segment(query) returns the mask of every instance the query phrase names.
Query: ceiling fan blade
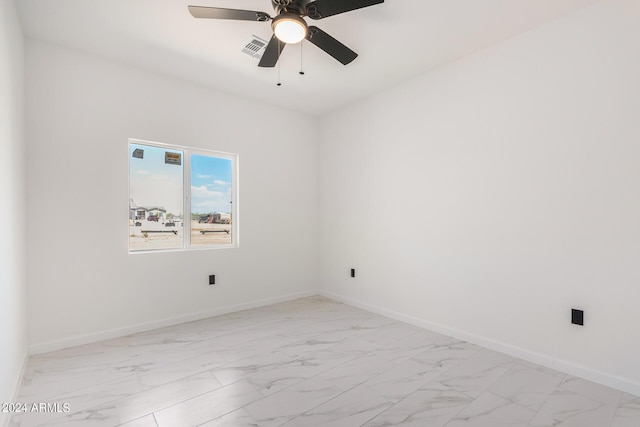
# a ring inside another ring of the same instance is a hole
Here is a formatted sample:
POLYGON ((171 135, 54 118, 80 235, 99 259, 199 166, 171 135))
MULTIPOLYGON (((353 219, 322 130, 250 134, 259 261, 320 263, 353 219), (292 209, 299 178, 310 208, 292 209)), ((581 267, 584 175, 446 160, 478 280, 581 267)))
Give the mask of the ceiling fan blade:
POLYGON ((256 11, 242 10, 219 8, 214 7, 192 6, 187 6, 192 16, 196 18, 215 19, 225 19, 236 20, 255 21, 262 22, 271 20, 271 17, 267 13, 256 11))
POLYGON ((331 36, 317 27, 313 26, 309 26, 308 31, 307 40, 326 52, 344 65, 348 65, 352 61, 359 55, 331 36))
POLYGON ((308 16, 313 19, 321 19, 330 16, 354 10, 379 4, 384 2, 384 0, 316 0, 306 5, 306 11, 308 16))
POLYGON ((258 65, 260 67, 275 67, 280 55, 285 47, 286 43, 282 42, 273 35, 267 46, 263 55, 258 65))

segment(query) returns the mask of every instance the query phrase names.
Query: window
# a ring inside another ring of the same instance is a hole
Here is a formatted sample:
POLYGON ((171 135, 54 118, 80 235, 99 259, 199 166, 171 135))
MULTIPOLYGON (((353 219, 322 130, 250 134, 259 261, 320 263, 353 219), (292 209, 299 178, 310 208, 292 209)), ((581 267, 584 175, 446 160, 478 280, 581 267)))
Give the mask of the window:
POLYGON ((207 248, 236 247, 238 230, 237 203, 237 155, 134 140, 129 140, 129 252, 207 248))

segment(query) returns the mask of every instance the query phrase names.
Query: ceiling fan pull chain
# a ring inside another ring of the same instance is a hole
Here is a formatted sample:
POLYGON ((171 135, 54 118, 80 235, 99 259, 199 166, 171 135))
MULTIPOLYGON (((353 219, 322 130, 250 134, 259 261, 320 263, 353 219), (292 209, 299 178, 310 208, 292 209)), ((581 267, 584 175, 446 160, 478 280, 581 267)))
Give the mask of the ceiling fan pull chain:
MULTIPOLYGON (((281 67, 280 65, 281 61, 278 61, 277 65, 278 79, 277 86, 281 86, 282 85, 281 80, 281 67)), ((281 42, 282 41, 278 40, 278 51, 281 51, 281 46, 280 44, 281 42)))
POLYGON ((299 73, 300 75, 304 75, 305 74, 303 70, 303 43, 300 43, 300 69, 299 73))

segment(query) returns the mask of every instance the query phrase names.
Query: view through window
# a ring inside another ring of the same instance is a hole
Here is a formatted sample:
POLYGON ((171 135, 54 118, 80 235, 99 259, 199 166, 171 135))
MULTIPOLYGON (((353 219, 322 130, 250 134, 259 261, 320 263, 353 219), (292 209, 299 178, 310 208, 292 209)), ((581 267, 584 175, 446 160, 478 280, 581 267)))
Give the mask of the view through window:
POLYGON ((195 154, 191 154, 191 201, 190 205, 191 219, 191 245, 232 244, 232 238, 232 165, 231 159, 195 154))
POLYGON ((237 161, 236 155, 131 140, 129 144, 129 248, 131 252, 142 251, 214 247, 232 247, 237 245, 237 217, 234 202, 237 187, 234 177, 237 161))

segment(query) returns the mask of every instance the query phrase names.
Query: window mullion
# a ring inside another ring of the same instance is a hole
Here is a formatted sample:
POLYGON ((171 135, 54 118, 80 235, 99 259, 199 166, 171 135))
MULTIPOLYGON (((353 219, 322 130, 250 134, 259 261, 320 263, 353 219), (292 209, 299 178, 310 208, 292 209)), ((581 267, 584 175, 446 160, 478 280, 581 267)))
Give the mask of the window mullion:
POLYGON ((186 249, 191 248, 191 196, 190 192, 191 188, 191 170, 190 153, 186 149, 184 152, 184 186, 183 190, 184 194, 183 226, 184 240, 183 244, 186 249))

